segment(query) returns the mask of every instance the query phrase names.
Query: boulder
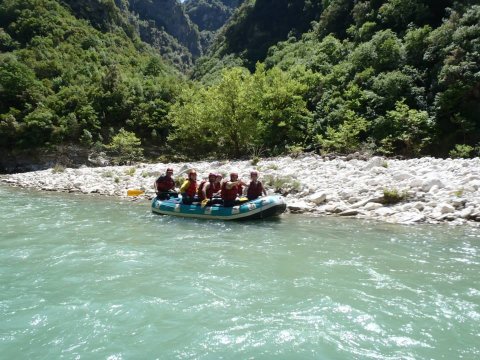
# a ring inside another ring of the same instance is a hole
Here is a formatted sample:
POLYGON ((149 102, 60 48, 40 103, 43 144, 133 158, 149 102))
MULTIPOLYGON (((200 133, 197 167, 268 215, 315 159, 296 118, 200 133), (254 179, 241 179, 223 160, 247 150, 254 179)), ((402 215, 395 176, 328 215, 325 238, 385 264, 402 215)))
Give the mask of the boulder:
POLYGON ((292 213, 303 213, 312 211, 312 207, 305 202, 306 201, 299 200, 295 200, 290 202, 287 205, 287 209, 292 213))
POLYGON ((386 207, 382 207, 374 211, 377 216, 383 217, 390 216, 396 213, 393 209, 386 207))
POLYGON ((380 157, 372 157, 367 163, 364 168, 364 170, 368 170, 377 167, 386 167, 384 166, 388 163, 387 162, 384 158, 380 157))
POLYGON ((325 212, 330 213, 337 214, 343 212, 347 210, 346 206, 345 206, 341 204, 337 204, 333 205, 330 205, 325 207, 324 210, 325 212))
POLYGON ((439 189, 445 187, 444 183, 440 180, 441 175, 437 174, 430 174, 429 176, 424 179, 422 184, 421 187, 424 192, 428 192, 433 188, 431 187, 437 186, 439 189))
POLYGON ((411 212, 406 212, 400 213, 396 215, 396 220, 398 223, 405 224, 411 224, 415 223, 424 222, 426 219, 425 215, 415 211, 409 211, 411 212))
POLYGON ((397 171, 392 174, 392 178, 396 181, 401 181, 406 180, 412 177, 411 176, 409 173, 400 171, 397 171))
POLYGON ((324 192, 317 192, 310 196, 309 196, 307 200, 315 204, 315 205, 319 205, 326 201, 327 197, 327 194, 324 192))
POLYGON ((348 209, 344 211, 343 211, 337 214, 340 216, 355 216, 359 214, 359 211, 356 209, 348 209))
POLYGON ((467 207, 469 208, 465 208, 458 212, 458 217, 465 219, 467 219, 471 218, 474 211, 474 208, 472 207, 467 207))
POLYGON ((369 211, 376 210, 382 207, 383 207, 383 205, 379 203, 373 202, 368 202, 364 207, 365 210, 369 211))
POLYGON ((449 214, 454 212, 455 210, 455 209, 452 205, 445 203, 441 203, 443 204, 439 204, 434 211, 435 212, 437 212, 443 215, 444 214, 449 214))

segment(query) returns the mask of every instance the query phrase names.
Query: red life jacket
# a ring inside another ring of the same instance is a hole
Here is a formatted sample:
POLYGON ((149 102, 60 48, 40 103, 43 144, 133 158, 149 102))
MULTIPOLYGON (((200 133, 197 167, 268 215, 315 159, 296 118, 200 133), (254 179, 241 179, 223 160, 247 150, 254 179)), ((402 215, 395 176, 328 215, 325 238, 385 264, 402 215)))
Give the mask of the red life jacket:
POLYGON ((189 181, 189 185, 185 192, 187 196, 193 197, 196 195, 197 191, 197 185, 196 181, 193 181, 189 179, 186 180, 189 181))
POLYGON ((161 176, 156 180, 156 186, 157 192, 165 192, 171 190, 173 190, 175 188, 175 184, 174 180, 170 177, 168 177, 165 175, 161 176))
POLYGON ((251 181, 248 187, 247 194, 248 199, 255 199, 261 196, 262 196, 263 184, 259 181, 258 180, 255 184, 253 181, 251 181))
POLYGON ((213 194, 219 191, 221 187, 219 183, 216 182, 210 183, 210 185, 207 191, 206 190, 207 198, 211 199, 213 196, 213 194))
POLYGON ((232 201, 240 194, 242 193, 242 187, 237 185, 233 185, 231 189, 227 189, 226 184, 227 186, 227 182, 226 182, 222 184, 222 187, 221 196, 223 200, 232 201))
POLYGON ((212 198, 214 193, 218 192, 220 189, 220 184, 213 182, 202 181, 202 182, 199 187, 198 194, 200 200, 204 200, 205 198, 203 195, 203 188, 208 184, 210 184, 209 188, 206 191, 206 198, 210 199, 212 198))

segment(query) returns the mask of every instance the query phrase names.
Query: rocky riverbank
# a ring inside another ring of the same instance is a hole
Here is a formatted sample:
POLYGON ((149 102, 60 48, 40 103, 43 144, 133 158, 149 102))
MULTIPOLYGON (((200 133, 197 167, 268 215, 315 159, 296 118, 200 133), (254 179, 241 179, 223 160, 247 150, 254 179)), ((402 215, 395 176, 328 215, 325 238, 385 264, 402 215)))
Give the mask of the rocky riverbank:
POLYGON ((453 224, 480 224, 480 159, 444 159, 426 158, 406 160, 395 160, 376 157, 366 160, 339 158, 331 160, 315 155, 303 155, 297 158, 283 157, 260 160, 255 166, 249 161, 202 162, 169 164, 138 164, 131 166, 113 166, 97 168, 65 168, 58 167, 46 170, 0 176, 0 182, 14 186, 32 188, 48 191, 59 191, 75 193, 93 193, 110 196, 127 197, 127 189, 145 189, 144 199, 154 197, 153 182, 168 167, 174 167, 175 177, 184 177, 184 171, 194 167, 202 178, 212 171, 227 174, 235 170, 247 182, 251 169, 257 169, 269 193, 282 193, 286 198, 290 212, 365 218, 395 223, 432 223, 449 222, 453 224))

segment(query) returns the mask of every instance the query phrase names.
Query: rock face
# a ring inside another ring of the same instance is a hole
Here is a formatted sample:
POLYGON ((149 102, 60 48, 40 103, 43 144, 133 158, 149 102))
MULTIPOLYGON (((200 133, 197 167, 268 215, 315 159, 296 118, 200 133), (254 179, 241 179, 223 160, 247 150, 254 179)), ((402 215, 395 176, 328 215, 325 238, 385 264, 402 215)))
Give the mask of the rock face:
POLYGON ((215 31, 225 24, 232 14, 235 9, 240 5, 241 1, 239 0, 188 0, 184 2, 186 13, 190 18, 198 27, 200 31, 215 31))
POLYGON ((142 20, 150 21, 154 21, 157 28, 163 28, 183 45, 189 49, 194 58, 201 55, 200 41, 200 37, 196 28, 185 13, 182 6, 175 0, 129 0, 129 10, 139 15, 142 20))
POLYGON ((293 213, 305 213, 355 217, 407 224, 448 222, 459 224, 480 222, 480 159, 457 160, 428 158, 405 160, 394 160, 374 157, 368 161, 353 159, 346 161, 342 159, 327 160, 317 155, 306 155, 299 159, 284 157, 261 160, 255 167, 248 161, 179 163, 167 164, 138 164, 134 166, 125 166, 71 169, 59 168, 0 176, 0 181, 11 186, 29 187, 49 191, 92 193, 123 197, 127 197, 127 189, 145 189, 143 197, 151 198, 155 195, 152 186, 155 179, 169 167, 175 169, 174 177, 181 180, 188 169, 195 168, 199 174, 198 179, 205 177, 212 171, 227 174, 235 170, 244 181, 248 182, 250 170, 257 169, 268 193, 282 193, 286 198, 289 210, 293 213), (385 203, 383 194, 388 191, 391 199, 398 200, 385 203))

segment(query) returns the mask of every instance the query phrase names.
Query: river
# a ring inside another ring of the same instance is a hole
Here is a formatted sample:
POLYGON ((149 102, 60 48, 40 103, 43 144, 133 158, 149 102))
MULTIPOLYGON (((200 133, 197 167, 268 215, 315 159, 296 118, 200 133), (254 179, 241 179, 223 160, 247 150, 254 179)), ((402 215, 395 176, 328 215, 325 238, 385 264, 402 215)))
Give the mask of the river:
POLYGON ((147 202, 130 202, 113 198, 38 192, 0 186, 0 357, 6 359, 222 359, 480 359, 480 230, 472 227, 453 227, 446 225, 403 226, 349 219, 284 215, 277 220, 240 223, 191 220, 152 215, 147 202))

